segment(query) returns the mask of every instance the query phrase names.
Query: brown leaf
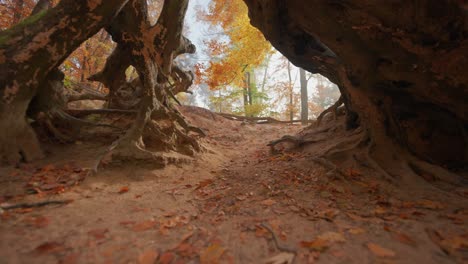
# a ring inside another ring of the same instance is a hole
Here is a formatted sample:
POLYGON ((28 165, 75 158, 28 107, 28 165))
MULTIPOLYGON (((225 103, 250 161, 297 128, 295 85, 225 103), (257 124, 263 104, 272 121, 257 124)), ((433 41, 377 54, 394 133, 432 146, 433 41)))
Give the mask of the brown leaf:
POLYGON ((62 243, 54 242, 46 242, 36 247, 35 252, 38 254, 48 254, 63 251, 65 248, 62 243))
POLYGON ((418 201, 417 202, 418 207, 420 207, 426 209, 437 210, 444 209, 444 205, 443 204, 439 202, 433 201, 426 199, 422 199, 418 201))
POLYGON ((312 241, 301 241, 300 244, 303 247, 311 249, 315 251, 323 252, 324 251, 329 248, 330 245, 328 241, 321 239, 316 239, 312 241))
POLYGON ((295 256, 293 253, 285 252, 283 252, 279 254, 264 261, 263 263, 268 264, 292 264, 295 256))
POLYGON ((173 253, 169 252, 164 252, 166 253, 163 253, 159 259, 159 263, 162 264, 169 264, 173 261, 175 257, 173 253))
POLYGON ((154 264, 159 255, 159 253, 153 249, 149 249, 142 253, 140 255, 138 258, 138 263, 141 264, 154 264))
POLYGON ((96 229, 88 231, 88 235, 92 236, 96 239, 99 240, 104 239, 106 234, 109 230, 106 228, 102 229, 96 229))
POLYGON ((403 233, 399 232, 394 232, 394 238, 402 243, 412 246, 416 246, 416 242, 411 238, 407 235, 403 233))
POLYGON ((366 232, 367 231, 361 228, 352 228, 348 230, 349 233, 355 235, 362 234, 366 232))
POLYGON ((343 235, 343 234, 335 232, 326 232, 318 236, 318 239, 324 240, 332 243, 339 242, 344 242, 346 241, 343 235))
POLYGON ((197 187, 194 189, 197 190, 201 188, 205 187, 213 183, 213 180, 211 179, 207 179, 199 182, 197 187))
POLYGON ((374 243, 367 243, 367 246, 372 253, 378 257, 393 257, 396 255, 394 251, 390 250, 391 249, 384 248, 374 243))
POLYGON ((203 264, 212 264, 219 263, 220 258, 224 253, 226 249, 224 248, 220 245, 215 243, 203 250, 200 255, 200 263, 203 264))
POLYGON ((262 201, 261 200, 260 204, 266 206, 270 206, 275 204, 276 202, 275 200, 271 199, 267 199, 262 201))
POLYGON ((67 255, 60 260, 59 264, 77 264, 79 263, 79 259, 80 255, 79 253, 71 253, 67 255))
POLYGON ((443 240, 442 243, 443 243, 454 249, 458 250, 463 249, 468 249, 468 235, 463 235, 457 236, 443 240))
POLYGON ((120 194, 121 194, 125 193, 129 191, 129 187, 125 186, 123 186, 123 188, 122 186, 118 192, 120 194))
POLYGON ((26 220, 27 221, 33 225, 34 227, 41 228, 48 226, 50 222, 49 218, 42 216, 36 216, 26 220))
POLYGON ((132 229, 133 231, 138 232, 145 231, 154 228, 156 226, 157 222, 153 220, 148 220, 146 221, 145 221, 135 224, 132 229))

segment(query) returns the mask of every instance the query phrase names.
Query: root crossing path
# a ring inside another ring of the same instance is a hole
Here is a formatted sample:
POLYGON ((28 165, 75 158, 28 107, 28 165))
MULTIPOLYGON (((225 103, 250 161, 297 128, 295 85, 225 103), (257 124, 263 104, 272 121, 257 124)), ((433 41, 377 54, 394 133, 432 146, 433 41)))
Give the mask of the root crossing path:
POLYGON ((340 168, 345 174, 335 178, 328 167, 317 164, 305 148, 273 155, 267 145, 270 141, 299 132, 302 127, 283 124, 269 125, 245 125, 209 113, 187 113, 192 123, 204 129, 208 136, 203 141, 206 151, 192 162, 170 166, 160 171, 124 163, 119 167, 105 168, 95 176, 87 176, 85 168, 91 166, 105 144, 93 143, 80 143, 70 146, 48 146, 51 158, 16 169, 0 169, 1 181, 0 263, 454 263, 467 261, 467 189, 461 189, 449 194, 437 188, 418 190, 418 197, 400 193, 398 187, 380 180, 374 175, 363 175, 359 168, 340 168), (41 204, 33 207, 14 206, 14 204, 41 204), (59 200, 67 203, 46 203, 59 200))

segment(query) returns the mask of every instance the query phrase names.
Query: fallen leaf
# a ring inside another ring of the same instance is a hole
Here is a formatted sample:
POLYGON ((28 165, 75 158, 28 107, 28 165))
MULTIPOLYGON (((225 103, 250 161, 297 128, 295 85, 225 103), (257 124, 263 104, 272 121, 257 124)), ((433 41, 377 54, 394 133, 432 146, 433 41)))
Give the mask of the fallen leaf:
POLYGON ((156 226, 157 222, 153 220, 149 220, 135 224, 132 228, 133 231, 138 232, 145 231, 154 228, 156 226))
POLYGON ((319 239, 334 243, 337 242, 344 242, 346 241, 344 237, 341 233, 333 232, 326 232, 318 236, 318 240, 319 239))
POLYGON ((355 235, 362 234, 366 232, 367 231, 361 228, 352 228, 348 230, 349 233, 355 235))
POLYGON ((50 171, 55 170, 55 166, 51 164, 48 164, 41 168, 41 172, 48 172, 50 171))
POLYGON ((271 199, 267 199, 262 201, 261 200, 260 204, 266 206, 270 206, 275 204, 276 202, 275 200, 271 199))
POLYGON ((212 182, 213 184, 213 180, 211 179, 207 179, 199 182, 197 187, 194 189, 197 190, 201 188, 205 187, 211 184, 212 182))
POLYGON ((121 194, 125 193, 129 191, 129 187, 125 186, 123 186, 123 188, 122 186, 118 192, 120 194, 121 194))
POLYGON ((38 254, 48 254, 52 253, 59 252, 65 249, 65 248, 62 243, 54 242, 46 242, 42 244, 35 248, 35 252, 38 254))
POLYGON ((293 253, 285 252, 283 252, 279 254, 264 261, 263 263, 268 264, 292 264, 295 256, 293 253))
POLYGON ((329 248, 330 245, 328 241, 321 239, 316 239, 312 241, 301 241, 300 244, 303 247, 311 249, 315 251, 323 252, 324 251, 329 248))
POLYGON ((222 245, 216 244, 212 244, 212 245, 205 249, 203 251, 200 255, 200 263, 203 264, 212 264, 219 263, 220 258, 224 253, 226 249, 221 246, 222 245))
POLYGON ((50 222, 49 218, 42 216, 37 216, 35 217, 31 217, 33 218, 26 220, 29 222, 35 227, 40 228, 46 227, 50 222))
POLYGON ((179 255, 185 257, 191 257, 196 255, 196 250, 191 244, 187 243, 181 243, 177 246, 176 250, 178 254, 179 255))
POLYGON ((92 236, 96 239, 99 240, 104 239, 106 234, 109 230, 106 228, 102 229, 96 229, 88 231, 88 235, 92 236))
POLYGON ((441 241, 442 244, 453 249, 458 250, 464 249, 467 250, 468 248, 468 235, 459 235, 461 236, 457 236, 450 238, 445 239, 441 241))
POLYGON ((170 264, 174 259, 175 258, 173 253, 169 252, 164 252, 166 253, 163 253, 159 259, 159 263, 162 264, 170 264))
POLYGON ((426 209, 437 210, 444 209, 444 205, 442 203, 426 199, 422 199, 418 201, 417 202, 417 206, 426 209))
POLYGON ((153 249, 149 249, 142 253, 138 258, 138 263, 141 264, 154 264, 159 255, 159 253, 153 249))
POLYGON ((394 232, 393 237, 394 235, 394 238, 402 243, 413 246, 416 246, 416 242, 411 238, 407 235, 403 233, 398 232, 394 232))
POLYGON ((79 260, 80 254, 78 253, 71 253, 67 255, 60 260, 59 264, 77 264, 79 263, 78 258, 79 260))
POLYGON ((378 257, 393 257, 395 256, 395 252, 389 249, 385 248, 382 247, 374 243, 367 243, 367 246, 370 251, 375 255, 378 257))

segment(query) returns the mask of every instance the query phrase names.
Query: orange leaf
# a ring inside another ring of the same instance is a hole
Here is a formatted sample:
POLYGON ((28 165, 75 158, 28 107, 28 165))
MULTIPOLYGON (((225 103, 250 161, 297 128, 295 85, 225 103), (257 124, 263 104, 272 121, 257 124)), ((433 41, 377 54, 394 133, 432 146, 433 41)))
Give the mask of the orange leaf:
POLYGON ((140 256, 138 258, 138 263, 141 264, 151 264, 155 263, 155 262, 158 257, 159 253, 156 251, 152 249, 150 249, 140 254, 140 256))
POLYGON ((173 261, 174 257, 174 254, 170 252, 166 252, 162 254, 159 260, 159 263, 164 264, 169 264, 173 261))
POLYGON ((63 245, 63 244, 56 242, 46 242, 36 247, 35 252, 38 254, 48 254, 52 253, 59 252, 65 249, 63 245))
POLYGON ((98 240, 103 239, 105 238, 105 234, 109 231, 108 230, 107 228, 103 229, 96 229, 88 231, 88 235, 92 236, 96 239, 98 240))
POLYGON ((124 187, 120 187, 122 188, 117 192, 120 194, 121 194, 125 193, 129 191, 129 187, 125 186, 124 187))
POLYGON ((316 239, 312 241, 301 241, 300 244, 303 247, 311 249, 315 251, 323 252, 324 251, 330 246, 328 241, 327 241, 323 239, 316 239))
POLYGON ((200 255, 200 263, 203 264, 212 264, 219 263, 219 261, 220 257, 224 254, 225 250, 221 245, 217 244, 212 244, 212 245, 205 249, 200 255))
POLYGON ((395 252, 389 249, 384 248, 374 243, 368 243, 367 246, 372 253, 378 257, 393 257, 395 256, 395 252))
POLYGON ((157 224, 156 221, 152 220, 148 220, 148 221, 141 222, 137 224, 134 225, 132 229, 133 231, 138 232, 145 231, 154 228, 156 225, 157 224))

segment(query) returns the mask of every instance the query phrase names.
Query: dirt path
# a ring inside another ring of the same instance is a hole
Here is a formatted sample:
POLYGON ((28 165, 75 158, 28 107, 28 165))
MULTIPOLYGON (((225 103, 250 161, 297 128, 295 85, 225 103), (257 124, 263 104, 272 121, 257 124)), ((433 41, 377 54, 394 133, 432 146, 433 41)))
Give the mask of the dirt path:
POLYGON ((245 125, 227 120, 191 114, 191 122, 207 130, 209 137, 204 141, 208 151, 192 163, 155 170, 125 166, 104 170, 96 176, 86 178, 81 168, 90 167, 103 146, 81 144, 71 147, 51 148, 54 158, 15 170, 2 168, 0 193, 3 205, 21 202, 35 202, 47 200, 72 200, 67 205, 50 205, 38 208, 9 210, 2 213, 0 227, 0 263, 155 263, 260 263, 275 256, 278 264, 294 259, 295 263, 450 263, 467 261, 467 221, 466 192, 449 196, 428 189, 427 197, 401 198, 395 190, 378 181, 371 175, 361 175, 358 170, 349 169, 345 178, 336 177, 325 168, 313 162, 307 152, 271 155, 266 143, 283 135, 298 132, 299 126, 273 125, 245 125))

